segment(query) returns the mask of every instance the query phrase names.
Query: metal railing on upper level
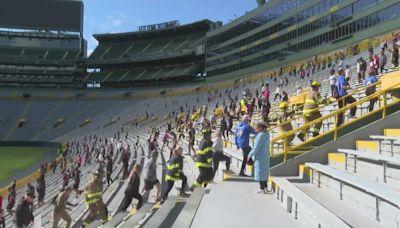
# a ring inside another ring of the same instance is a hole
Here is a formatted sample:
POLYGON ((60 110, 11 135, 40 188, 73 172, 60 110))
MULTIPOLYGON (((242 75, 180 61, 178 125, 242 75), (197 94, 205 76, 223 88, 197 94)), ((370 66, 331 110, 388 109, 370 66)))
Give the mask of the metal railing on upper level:
MULTIPOLYGON (((366 89, 373 87, 377 87, 377 92, 381 91, 381 86, 380 88, 381 82, 382 81, 379 81, 375 83, 367 86, 358 88, 351 91, 351 93, 349 93, 346 95, 337 99, 335 99, 335 103, 336 102, 342 101, 351 96, 353 96, 360 93, 361 92, 366 91, 366 89)), ((294 116, 289 120, 279 124, 269 127, 268 131, 270 132, 277 131, 281 126, 301 120, 303 118, 304 118, 302 113, 299 114, 294 116)), ((321 111, 327 107, 328 106, 332 105, 332 103, 328 103, 318 107, 315 111, 321 111)))
POLYGON ((400 99, 389 97, 391 91, 400 87, 400 83, 398 83, 384 90, 378 91, 371 95, 365 97, 353 103, 349 104, 342 108, 332 112, 317 119, 309 122, 301 126, 271 139, 270 150, 271 157, 283 156, 283 161, 286 162, 289 154, 300 154, 304 152, 300 149, 303 147, 308 148, 307 144, 311 143, 316 140, 320 139, 328 134, 333 133, 333 140, 337 139, 339 130, 358 121, 362 120, 376 113, 382 112, 381 118, 385 118, 387 114, 387 109, 392 106, 400 103, 400 99), (316 125, 321 125, 320 135, 313 137, 309 137, 308 129, 316 125), (356 107, 361 110, 358 116, 350 117, 345 121, 346 116, 345 113, 356 107), (300 133, 306 133, 304 142, 299 141, 296 143, 289 142, 290 139, 299 134, 300 133), (368 110, 372 103, 378 107, 370 111, 368 110), (339 120, 342 117, 343 124, 338 124, 339 120), (362 109, 368 109, 364 113, 362 109))

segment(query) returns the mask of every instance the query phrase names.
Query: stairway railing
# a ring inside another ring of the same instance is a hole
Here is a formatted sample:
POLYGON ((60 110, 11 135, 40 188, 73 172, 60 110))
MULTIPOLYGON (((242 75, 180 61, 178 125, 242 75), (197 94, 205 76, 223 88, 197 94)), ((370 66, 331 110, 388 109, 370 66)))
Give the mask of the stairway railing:
POLYGON ((272 138, 270 145, 270 151, 271 157, 283 156, 283 162, 287 162, 288 155, 293 154, 299 154, 303 153, 302 148, 306 150, 313 148, 306 145, 329 134, 333 133, 333 140, 337 139, 339 130, 358 121, 362 120, 376 113, 382 112, 382 119, 386 117, 388 108, 392 106, 400 103, 400 99, 388 99, 390 92, 399 87, 400 83, 398 83, 384 90, 378 91, 375 93, 362 99, 330 113, 318 119, 317 119, 276 137, 272 138), (318 136, 309 138, 307 133, 304 141, 296 144, 289 144, 288 138, 293 137, 302 132, 307 131, 316 124, 320 124, 323 126, 318 136), (365 113, 361 112, 359 116, 353 118, 349 118, 347 122, 345 120, 345 113, 355 107, 359 107, 363 105, 366 109, 372 100, 378 108, 376 108, 370 112, 366 111, 365 113), (338 118, 340 114, 343 114, 343 124, 338 127, 338 118))

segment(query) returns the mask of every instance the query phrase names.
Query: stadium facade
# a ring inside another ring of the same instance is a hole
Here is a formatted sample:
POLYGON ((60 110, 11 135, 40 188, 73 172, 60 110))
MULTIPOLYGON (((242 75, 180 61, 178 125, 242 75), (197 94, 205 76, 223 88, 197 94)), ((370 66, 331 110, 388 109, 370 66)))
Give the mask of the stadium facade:
POLYGON ((205 56, 206 32, 209 31, 213 22, 207 20, 203 20, 189 24, 181 25, 176 21, 156 25, 140 26, 137 32, 120 33, 112 34, 98 34, 93 36, 99 41, 99 45, 90 56, 86 62, 86 66, 91 71, 84 80, 90 88, 93 85, 102 87, 115 86, 119 87, 170 83, 176 81, 184 81, 196 79, 198 75, 204 74, 205 56))
POLYGON ((83 3, 79 1, 62 0, 58 1, 39 0, 34 2, 25 0, 5 0, 4 6, 0 11, 0 85, 9 86, 22 86, 26 87, 35 86, 46 87, 50 86, 67 87, 74 87, 78 86, 85 72, 81 61, 86 57, 86 42, 83 38, 83 3))
POLYGON ((208 76, 224 75, 230 77, 261 72, 268 69, 280 67, 290 63, 349 46, 356 46, 359 41, 392 31, 397 28, 400 22, 400 3, 395 0, 324 0, 320 1, 314 0, 271 0, 240 18, 228 24, 207 33, 207 46, 206 71, 208 76))

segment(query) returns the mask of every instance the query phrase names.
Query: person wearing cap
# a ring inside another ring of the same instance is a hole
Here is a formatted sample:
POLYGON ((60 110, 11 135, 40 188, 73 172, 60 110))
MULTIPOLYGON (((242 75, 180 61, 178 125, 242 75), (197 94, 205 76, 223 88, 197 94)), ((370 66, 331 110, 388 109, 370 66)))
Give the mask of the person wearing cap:
POLYGON ((174 185, 175 181, 182 180, 182 183, 180 193, 182 196, 186 195, 185 191, 185 187, 187 182, 187 177, 184 175, 183 170, 183 155, 182 157, 183 150, 180 146, 173 151, 173 155, 169 161, 167 167, 166 165, 167 171, 165 176, 166 186, 166 187, 163 192, 161 198, 161 202, 165 201, 167 198, 169 193, 172 189, 174 185))
POLYGON ((270 138, 269 134, 266 130, 268 126, 266 122, 262 121, 256 125, 256 129, 257 135, 255 140, 253 149, 249 153, 247 162, 252 158, 254 165, 254 177, 256 181, 260 183, 260 187, 257 193, 265 193, 267 190, 267 185, 269 176, 270 156, 269 150, 270 146, 270 138))
POLYGON ((195 164, 196 166, 199 170, 199 174, 196 180, 193 184, 192 186, 192 190, 196 187, 202 187, 200 186, 206 187, 208 183, 212 181, 213 177, 212 162, 213 158, 212 157, 213 149, 212 147, 213 143, 211 139, 212 132, 210 126, 202 131, 203 135, 203 139, 201 141, 199 145, 199 148, 196 154, 195 164))
POLYGON ((121 211, 126 211, 129 206, 134 198, 138 200, 138 202, 136 205, 136 209, 139 210, 143 203, 143 198, 141 194, 139 193, 140 179, 141 171, 141 167, 139 164, 135 164, 135 165, 129 176, 128 180, 129 180, 127 188, 126 188, 124 193, 124 197, 121 203, 118 208, 116 213, 123 212, 121 211))
MULTIPOLYGON (((319 109, 319 105, 325 103, 325 99, 322 98, 319 93, 320 83, 316 81, 312 81, 311 86, 311 91, 307 94, 303 108, 304 124, 306 124, 312 121, 322 117, 322 116, 319 109)), ((322 122, 319 122, 315 124, 311 130, 313 134, 313 138, 319 135, 320 129, 322 125, 322 122)), ((306 128, 302 130, 302 131, 298 136, 298 138, 302 141, 304 141, 309 128, 306 128)))
MULTIPOLYGON (((280 110, 278 115, 278 119, 277 121, 280 128, 280 134, 282 135, 289 131, 293 130, 293 128, 290 119, 291 121, 291 117, 288 111, 288 106, 287 102, 281 102, 279 105, 280 110)), ((288 136, 285 138, 286 142, 287 145, 291 143, 293 140, 295 136, 294 134, 289 136, 288 136)))
POLYGON ((156 186, 157 192, 156 199, 158 200, 160 197, 160 182, 157 177, 157 164, 158 152, 154 149, 151 153, 151 157, 148 161, 144 166, 144 173, 145 175, 144 180, 145 184, 143 189, 142 192, 142 196, 152 190, 154 186, 156 186))
POLYGON ((93 174, 93 178, 86 187, 85 190, 85 198, 89 213, 87 217, 83 220, 83 227, 85 227, 95 220, 99 217, 102 221, 104 223, 108 221, 108 215, 106 206, 103 201, 102 198, 103 188, 102 179, 102 175, 97 172, 93 174))
POLYGON ((31 193, 27 193, 22 199, 18 205, 16 211, 16 218, 15 222, 16 227, 20 228, 24 228, 28 227, 32 222, 32 225, 34 221, 33 210, 33 203, 34 195, 31 193))
POLYGON ((53 217, 53 223, 52 228, 54 228, 58 227, 58 222, 62 219, 66 222, 65 227, 68 228, 71 226, 72 219, 71 218, 67 211, 71 209, 67 207, 70 206, 72 207, 76 205, 69 202, 68 200, 73 190, 73 188, 69 186, 66 187, 66 188, 55 197, 53 202, 54 206, 53 217))
POLYGON ((243 159, 240 172, 239 175, 242 176, 246 176, 245 171, 248 154, 251 150, 251 148, 249 145, 249 138, 250 134, 256 134, 255 130, 249 125, 250 119, 249 115, 244 115, 241 122, 236 126, 235 135, 235 143, 237 147, 237 149, 242 151, 243 155, 243 159))

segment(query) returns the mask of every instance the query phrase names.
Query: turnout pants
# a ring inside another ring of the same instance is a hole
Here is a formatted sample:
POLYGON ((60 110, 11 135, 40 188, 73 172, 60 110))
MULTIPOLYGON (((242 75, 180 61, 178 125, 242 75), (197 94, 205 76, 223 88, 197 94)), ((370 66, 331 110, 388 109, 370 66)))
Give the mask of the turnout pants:
MULTIPOLYGON (((166 197, 167 199, 169 193, 172 189, 174 185, 175 181, 174 181, 169 180, 165 182, 166 184, 166 188, 165 188, 163 193, 162 194, 161 199, 166 200, 166 197)), ((182 180, 181 191, 182 192, 183 192, 187 183, 187 177, 184 175, 182 173, 180 179, 182 180)))
POLYGON ((57 228, 58 226, 59 221, 62 219, 66 222, 65 228, 70 228, 72 219, 71 218, 69 214, 64 210, 65 211, 58 212, 54 211, 53 214, 53 223, 52 228, 57 228))
MULTIPOLYGON (((323 116, 321 114, 320 112, 313 112, 306 116, 304 116, 304 124, 306 124, 315 120, 323 116)), ((313 137, 314 136, 320 135, 319 134, 322 124, 322 122, 317 122, 311 129, 311 131, 313 133, 313 137)), ((306 136, 308 131, 310 130, 309 128, 307 128, 303 130, 301 134, 304 136, 306 136)))
POLYGON ((89 225, 91 223, 99 217, 102 221, 102 222, 106 222, 108 219, 108 215, 107 210, 105 204, 101 201, 100 201, 93 204, 89 205, 88 209, 89 211, 89 213, 85 220, 84 218, 83 225, 85 226, 89 225))
POLYGON ((196 180, 194 184, 193 185, 194 187, 198 187, 202 186, 206 187, 209 181, 210 182, 211 182, 213 178, 213 171, 211 167, 207 168, 208 167, 199 167, 199 175, 196 180))

